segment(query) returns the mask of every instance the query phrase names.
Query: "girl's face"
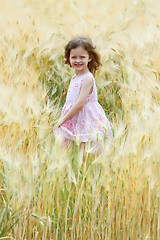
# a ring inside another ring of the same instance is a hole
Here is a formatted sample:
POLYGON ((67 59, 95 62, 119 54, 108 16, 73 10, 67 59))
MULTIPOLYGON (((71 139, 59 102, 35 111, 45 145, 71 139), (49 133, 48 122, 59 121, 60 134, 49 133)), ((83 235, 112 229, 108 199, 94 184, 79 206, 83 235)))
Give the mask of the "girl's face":
POLYGON ((88 53, 85 49, 80 46, 79 47, 72 49, 71 48, 69 60, 71 65, 75 70, 76 74, 83 74, 87 72, 88 70, 88 63, 93 59, 91 58, 90 58, 88 53))

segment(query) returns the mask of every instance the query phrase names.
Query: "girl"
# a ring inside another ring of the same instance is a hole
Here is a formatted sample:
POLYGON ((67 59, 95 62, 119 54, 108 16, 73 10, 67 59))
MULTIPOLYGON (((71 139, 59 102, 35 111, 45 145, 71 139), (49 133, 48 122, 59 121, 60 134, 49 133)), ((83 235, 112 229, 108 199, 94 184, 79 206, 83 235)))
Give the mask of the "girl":
POLYGON ((87 141, 89 143, 92 150, 90 152, 94 154, 99 154, 102 152, 104 145, 104 140, 106 139, 108 145, 113 136, 111 128, 108 120, 101 106, 98 102, 97 97, 97 91, 94 76, 95 72, 99 67, 101 65, 100 61, 100 57, 90 38, 85 36, 74 37, 65 47, 65 63, 68 64, 75 69, 75 75, 72 77, 67 94, 66 101, 62 110, 61 116, 57 124, 57 127, 55 131, 55 135, 61 135, 63 139, 63 143, 70 141, 79 141, 83 147, 86 146, 87 141))

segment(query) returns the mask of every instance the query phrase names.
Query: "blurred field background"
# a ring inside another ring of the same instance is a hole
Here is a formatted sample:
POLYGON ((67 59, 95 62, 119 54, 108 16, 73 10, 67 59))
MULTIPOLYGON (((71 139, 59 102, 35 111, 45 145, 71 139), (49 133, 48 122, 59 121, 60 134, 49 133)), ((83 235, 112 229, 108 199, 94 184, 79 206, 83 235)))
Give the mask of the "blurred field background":
POLYGON ((85 0, 77 1, 63 0, 59 1, 51 0, 40 1, 36 0, 0 0, 0 239, 53 239, 92 239, 134 240, 139 239, 160 240, 160 17, 160 2, 148 0, 85 0), (67 90, 73 71, 64 65, 63 56, 65 45, 74 35, 85 34, 90 36, 100 52, 103 66, 96 74, 99 101, 112 125, 114 136, 112 147, 105 150, 103 156, 95 157, 88 154, 86 170, 78 169, 79 152, 78 147, 70 148, 68 152, 60 149, 54 138, 53 129, 64 103, 67 90))

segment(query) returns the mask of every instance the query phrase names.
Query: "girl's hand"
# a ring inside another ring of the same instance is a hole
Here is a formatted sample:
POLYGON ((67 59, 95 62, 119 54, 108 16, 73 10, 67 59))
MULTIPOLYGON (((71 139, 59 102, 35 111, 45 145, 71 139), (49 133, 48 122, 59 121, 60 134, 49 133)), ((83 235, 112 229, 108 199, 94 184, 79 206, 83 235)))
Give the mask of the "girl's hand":
POLYGON ((63 123, 64 121, 62 117, 58 120, 58 124, 57 122, 56 127, 60 127, 63 123))

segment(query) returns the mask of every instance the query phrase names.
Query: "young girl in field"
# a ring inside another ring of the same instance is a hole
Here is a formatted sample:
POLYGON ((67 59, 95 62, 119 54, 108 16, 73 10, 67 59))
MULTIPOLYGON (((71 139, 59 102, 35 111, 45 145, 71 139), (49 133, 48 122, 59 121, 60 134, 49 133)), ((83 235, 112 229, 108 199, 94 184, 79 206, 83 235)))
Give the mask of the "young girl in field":
POLYGON ((61 116, 57 124, 57 127, 55 131, 56 136, 61 135, 64 144, 70 141, 77 141, 81 144, 81 148, 86 149, 89 143, 90 148, 90 152, 94 154, 100 154, 104 147, 104 143, 109 144, 113 136, 110 124, 101 106, 98 102, 97 97, 97 92, 95 80, 94 76, 95 72, 99 67, 101 65, 100 61, 100 57, 96 49, 93 45, 91 39, 85 36, 74 37, 65 47, 65 63, 68 64, 75 69, 75 74, 72 78, 68 90, 65 103, 62 110, 61 116))

